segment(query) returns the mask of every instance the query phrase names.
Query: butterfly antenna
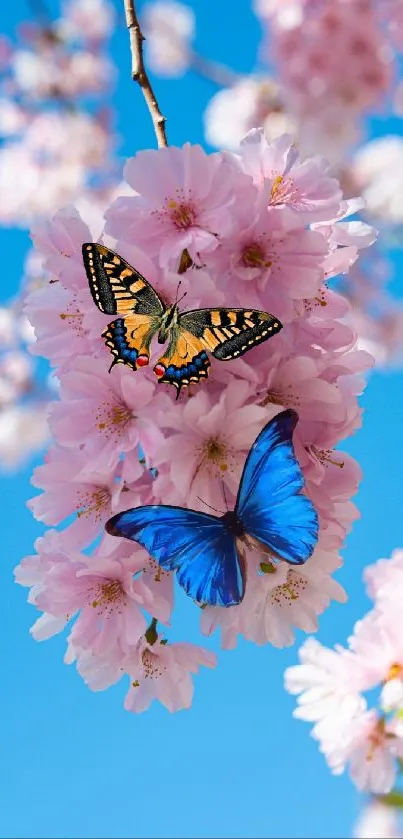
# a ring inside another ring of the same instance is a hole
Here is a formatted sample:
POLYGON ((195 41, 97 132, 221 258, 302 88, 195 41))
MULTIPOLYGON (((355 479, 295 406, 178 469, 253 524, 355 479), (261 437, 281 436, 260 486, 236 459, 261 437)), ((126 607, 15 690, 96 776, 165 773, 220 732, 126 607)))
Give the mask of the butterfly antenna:
POLYGON ((177 303, 177 305, 186 297, 188 292, 186 290, 181 297, 176 301, 177 303))
POLYGON ((176 291, 175 304, 179 303, 178 302, 178 297, 180 286, 183 280, 179 279, 176 291))
POLYGON ((224 515, 224 513, 223 512, 218 510, 203 500, 201 497, 197 496, 197 497, 203 504, 216 512, 221 514, 224 515))
POLYGON ((227 511, 228 513, 229 511, 228 503, 225 491, 225 485, 224 481, 222 482, 223 494, 225 503, 227 511))

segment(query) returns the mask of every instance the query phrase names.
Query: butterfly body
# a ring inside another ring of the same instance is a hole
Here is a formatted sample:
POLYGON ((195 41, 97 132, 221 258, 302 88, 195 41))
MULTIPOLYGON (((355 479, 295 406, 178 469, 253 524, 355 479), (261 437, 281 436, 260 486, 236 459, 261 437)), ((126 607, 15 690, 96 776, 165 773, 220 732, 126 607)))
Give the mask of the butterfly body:
POLYGON ((242 522, 237 516, 235 511, 229 511, 223 515, 220 520, 222 523, 235 538, 240 540, 244 537, 245 531, 244 526, 242 522))
POLYGON ((178 582, 196 602, 227 607, 241 603, 244 595, 246 579, 246 565, 243 547, 256 548, 273 558, 297 565, 304 563, 312 553, 318 538, 318 518, 311 501, 300 492, 305 482, 293 449, 292 436, 298 417, 293 410, 281 412, 268 423, 259 435, 250 451, 245 464, 234 509, 219 517, 179 507, 156 505, 134 508, 113 516, 106 524, 106 532, 133 540, 141 544, 164 570, 177 572, 178 582))
POLYGON ((177 304, 173 304, 168 307, 162 315, 158 333, 158 343, 165 344, 169 340, 171 336, 174 337, 177 329, 178 329, 178 308, 177 304))
POLYGON ((119 316, 101 334, 113 356, 112 364, 123 363, 135 370, 149 363, 151 341, 156 337, 159 344, 168 344, 166 351, 153 368, 159 382, 174 385, 179 396, 181 388, 208 377, 210 363, 207 352, 220 360, 228 360, 242 355, 249 349, 268 339, 282 329, 282 324, 271 314, 254 310, 220 308, 200 309, 180 313, 176 302, 166 307, 156 292, 142 275, 111 250, 100 244, 86 243, 82 246, 83 259, 93 300, 103 313, 119 316))

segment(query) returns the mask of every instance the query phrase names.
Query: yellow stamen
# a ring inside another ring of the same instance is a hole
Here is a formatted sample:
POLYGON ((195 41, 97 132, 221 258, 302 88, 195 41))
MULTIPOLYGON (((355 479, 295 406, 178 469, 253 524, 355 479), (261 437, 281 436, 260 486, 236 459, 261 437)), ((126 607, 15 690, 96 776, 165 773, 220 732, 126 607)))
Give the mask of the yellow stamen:
POLYGON ((403 667, 400 663, 395 663, 390 666, 390 667, 386 677, 384 681, 385 683, 391 680, 401 677, 403 673, 403 667))

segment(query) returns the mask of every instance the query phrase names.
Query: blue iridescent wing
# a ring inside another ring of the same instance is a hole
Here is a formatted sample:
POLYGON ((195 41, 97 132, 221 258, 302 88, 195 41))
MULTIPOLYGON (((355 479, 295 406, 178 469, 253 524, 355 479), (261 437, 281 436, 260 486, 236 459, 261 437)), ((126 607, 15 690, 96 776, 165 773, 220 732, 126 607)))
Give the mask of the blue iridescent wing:
POLYGON ((243 572, 236 548, 235 540, 227 525, 215 516, 182 508, 162 505, 154 505, 130 509, 114 516, 105 524, 108 533, 130 539, 141 544, 164 570, 177 572, 178 581, 189 596, 200 603, 227 607, 240 603, 244 594, 244 583, 243 572))
POLYGON ((293 448, 292 436, 299 417, 293 410, 287 410, 280 413, 266 425, 257 438, 249 453, 244 469, 239 490, 235 511, 238 518, 247 532, 265 545, 277 556, 293 564, 302 564, 307 560, 314 550, 318 537, 318 519, 316 511, 310 500, 300 492, 304 485, 304 478, 293 448))

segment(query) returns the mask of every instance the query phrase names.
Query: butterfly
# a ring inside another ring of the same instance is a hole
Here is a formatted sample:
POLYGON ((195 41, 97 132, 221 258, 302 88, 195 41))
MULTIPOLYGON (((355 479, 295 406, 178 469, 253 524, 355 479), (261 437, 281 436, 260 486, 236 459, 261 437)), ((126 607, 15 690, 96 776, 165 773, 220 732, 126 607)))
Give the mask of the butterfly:
POLYGON ((124 363, 134 370, 149 364, 149 349, 152 338, 157 334, 160 345, 168 341, 167 349, 153 368, 160 382, 175 385, 178 397, 182 387, 208 377, 210 362, 206 351, 211 352, 217 359, 228 360, 242 355, 250 348, 266 340, 281 330, 283 324, 271 314, 255 310, 220 308, 200 309, 179 313, 177 302, 166 307, 157 293, 142 275, 117 254, 100 244, 84 243, 82 247, 83 259, 93 300, 103 313, 119 316, 101 334, 114 357, 110 368, 117 363, 124 363))
POLYGON ((299 417, 293 409, 281 412, 264 427, 251 448, 245 463, 234 510, 226 513, 220 517, 175 506, 153 505, 138 507, 119 513, 108 520, 105 526, 107 533, 139 542, 164 571, 176 571, 178 581, 188 595, 199 603, 215 606, 229 607, 241 603, 245 592, 246 570, 242 546, 255 547, 293 565, 303 564, 312 554, 318 538, 318 517, 312 502, 300 493, 305 481, 294 451, 292 437, 299 417))

